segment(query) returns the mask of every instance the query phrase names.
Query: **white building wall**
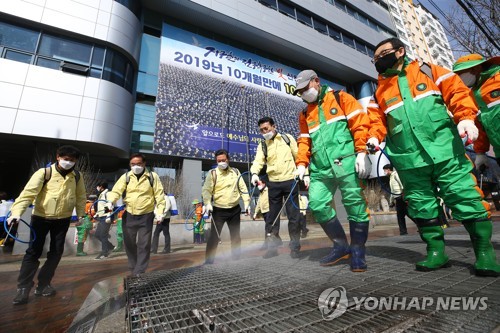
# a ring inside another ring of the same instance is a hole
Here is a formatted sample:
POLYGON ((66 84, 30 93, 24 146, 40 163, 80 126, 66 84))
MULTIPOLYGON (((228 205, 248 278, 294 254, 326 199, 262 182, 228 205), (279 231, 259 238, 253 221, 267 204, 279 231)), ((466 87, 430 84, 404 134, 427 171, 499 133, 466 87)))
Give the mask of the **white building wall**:
MULTIPOLYGON (((0 132, 2 133, 98 143, 118 148, 124 156, 129 153, 134 101, 132 94, 125 89, 111 82, 4 59, 0 59, 0 110, 2 117, 0 124, 0 132)), ((29 20, 98 39, 113 44, 127 52, 137 60, 139 55, 141 28, 139 20, 124 6, 112 0, 10 0, 0 2, 0 11, 29 20)))
POLYGON ((0 59, 0 110, 2 117, 0 124, 0 132, 11 134, 99 143, 115 147, 125 152, 129 151, 130 136, 133 108, 133 96, 123 88, 110 82, 93 78, 70 74, 46 68, 4 59, 0 59))
POLYGON ((137 60, 140 52, 141 25, 136 16, 124 6, 113 0, 28 0, 8 0, 0 1, 0 11, 14 16, 33 21, 108 42, 121 48, 130 54, 137 60))

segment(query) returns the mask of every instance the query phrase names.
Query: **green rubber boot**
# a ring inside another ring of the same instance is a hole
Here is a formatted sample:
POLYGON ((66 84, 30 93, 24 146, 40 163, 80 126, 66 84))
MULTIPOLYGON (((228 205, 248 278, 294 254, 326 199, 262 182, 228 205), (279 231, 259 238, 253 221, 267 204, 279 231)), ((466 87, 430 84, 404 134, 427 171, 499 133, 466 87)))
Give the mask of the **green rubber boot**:
POLYGON ((84 243, 80 243, 80 241, 77 245, 77 251, 76 256, 87 256, 87 253, 83 251, 84 245, 84 243))
POLYGON ((112 252, 123 252, 123 242, 118 242, 116 247, 115 248, 112 252))
POLYGON ((419 230, 421 239, 427 244, 426 251, 427 249, 427 259, 416 263, 416 270, 421 271, 431 271, 450 266, 448 257, 445 253, 444 232, 441 226, 423 226, 418 228, 419 230))
POLYGON ((480 221, 462 223, 469 233, 475 253, 476 259, 474 266, 476 276, 492 276, 496 277, 500 276, 500 266, 496 261, 496 254, 491 242, 492 228, 492 224, 491 220, 484 220, 480 221))

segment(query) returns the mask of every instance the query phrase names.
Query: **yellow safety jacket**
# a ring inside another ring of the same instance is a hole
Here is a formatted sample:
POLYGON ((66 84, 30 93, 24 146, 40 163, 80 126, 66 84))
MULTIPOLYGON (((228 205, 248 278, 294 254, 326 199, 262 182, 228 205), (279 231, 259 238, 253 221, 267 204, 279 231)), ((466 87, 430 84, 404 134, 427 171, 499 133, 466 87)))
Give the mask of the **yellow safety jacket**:
POLYGON ((154 172, 151 172, 151 176, 153 177, 153 183, 151 186, 150 179, 150 171, 146 169, 139 179, 129 170, 129 183, 126 182, 127 177, 127 173, 123 174, 116 183, 111 191, 107 193, 107 200, 114 203, 126 192, 125 197, 123 201, 126 206, 125 210, 132 215, 141 215, 153 212, 154 210, 156 215, 163 215, 165 210, 165 200, 163 187, 158 175, 154 172))
POLYGON ((41 168, 34 173, 19 196, 15 201, 11 208, 11 214, 14 216, 21 216, 33 201, 35 206, 33 211, 33 215, 42 217, 48 219, 59 219, 68 218, 72 216, 73 209, 76 208, 77 216, 82 218, 85 214, 86 193, 83 176, 82 174, 77 184, 76 180, 75 171, 71 172, 64 177, 57 171, 55 164, 51 165, 51 177, 45 185, 45 168, 41 168))

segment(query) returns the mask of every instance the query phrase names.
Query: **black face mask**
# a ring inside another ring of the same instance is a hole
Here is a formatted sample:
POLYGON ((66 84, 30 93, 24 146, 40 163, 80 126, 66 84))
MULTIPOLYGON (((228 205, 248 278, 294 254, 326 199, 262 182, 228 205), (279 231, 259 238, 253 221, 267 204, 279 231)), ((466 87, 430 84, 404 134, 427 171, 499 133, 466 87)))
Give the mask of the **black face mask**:
POLYGON ((391 68, 397 63, 398 59, 399 58, 396 58, 395 52, 392 52, 380 58, 375 64, 376 69, 379 74, 382 74, 387 70, 391 68))

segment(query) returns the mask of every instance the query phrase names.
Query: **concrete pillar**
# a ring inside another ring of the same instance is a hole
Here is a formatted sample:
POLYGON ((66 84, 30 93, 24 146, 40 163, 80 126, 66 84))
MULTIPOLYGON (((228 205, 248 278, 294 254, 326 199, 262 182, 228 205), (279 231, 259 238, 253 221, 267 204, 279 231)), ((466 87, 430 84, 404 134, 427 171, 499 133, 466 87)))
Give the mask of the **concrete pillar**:
POLYGON ((182 165, 182 185, 183 191, 182 198, 180 198, 180 203, 178 199, 177 202, 178 206, 181 205, 180 209, 192 208, 191 203, 193 199, 197 199, 201 200, 202 176, 202 161, 196 160, 184 159, 182 165))

